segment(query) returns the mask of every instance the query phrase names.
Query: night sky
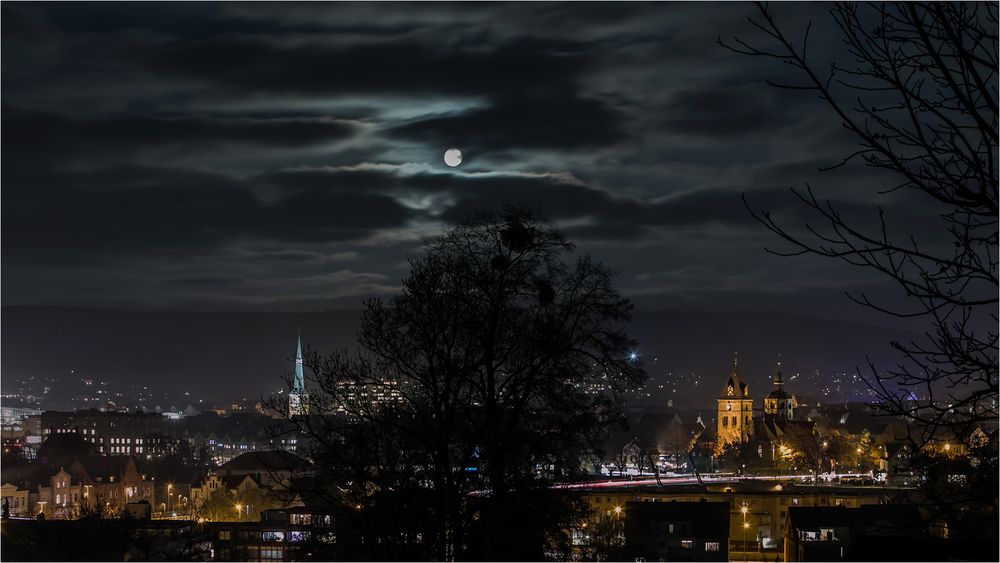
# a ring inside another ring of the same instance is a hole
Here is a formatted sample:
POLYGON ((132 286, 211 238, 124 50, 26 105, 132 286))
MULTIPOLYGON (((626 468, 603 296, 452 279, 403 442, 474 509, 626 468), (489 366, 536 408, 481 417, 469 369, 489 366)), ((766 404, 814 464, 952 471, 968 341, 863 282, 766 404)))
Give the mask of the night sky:
MULTIPOLYGON (((781 244, 748 215, 740 195, 795 225, 807 220, 787 189, 808 184, 862 222, 875 220, 878 201, 902 233, 914 232, 936 212, 931 203, 876 193, 890 182, 860 165, 819 173, 853 151, 853 141, 821 102, 811 95, 769 88, 764 78, 788 78, 785 64, 737 55, 716 44, 718 36, 762 41, 745 19, 756 12, 751 4, 404 4, 7 3, 2 4, 3 47, 2 287, 4 305, 48 304, 136 309, 296 311, 359 308, 364 298, 395 292, 423 238, 437 234, 473 210, 525 200, 562 228, 579 247, 620 272, 617 286, 641 308, 734 309, 762 308, 858 319, 865 313, 842 297, 844 290, 880 292, 873 275, 826 259, 773 257, 763 249, 781 244), (449 146, 462 149, 465 161, 459 168, 446 167, 441 157, 449 146)), ((820 62, 844 56, 823 4, 774 4, 785 27, 800 30, 815 19, 810 55, 820 62)))

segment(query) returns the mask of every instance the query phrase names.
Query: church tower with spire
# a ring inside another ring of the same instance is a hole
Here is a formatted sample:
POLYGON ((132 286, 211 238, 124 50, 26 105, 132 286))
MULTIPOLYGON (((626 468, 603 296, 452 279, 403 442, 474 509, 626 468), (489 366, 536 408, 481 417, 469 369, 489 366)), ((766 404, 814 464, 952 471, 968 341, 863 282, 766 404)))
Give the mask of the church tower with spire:
POLYGON ((288 396, 288 417, 296 416, 308 414, 308 393, 305 388, 301 341, 300 333, 297 340, 297 348, 296 352, 294 377, 291 391, 288 396))
POLYGON ((767 396, 764 400, 764 415, 792 421, 794 412, 794 399, 783 388, 784 383, 781 368, 781 355, 778 354, 777 370, 772 379, 774 388, 767 396))
POLYGON ((753 400, 749 392, 749 386, 742 378, 738 365, 738 352, 734 357, 731 373, 717 401, 718 405, 717 428, 717 447, 720 451, 726 444, 748 442, 753 433, 754 426, 753 417, 753 400))

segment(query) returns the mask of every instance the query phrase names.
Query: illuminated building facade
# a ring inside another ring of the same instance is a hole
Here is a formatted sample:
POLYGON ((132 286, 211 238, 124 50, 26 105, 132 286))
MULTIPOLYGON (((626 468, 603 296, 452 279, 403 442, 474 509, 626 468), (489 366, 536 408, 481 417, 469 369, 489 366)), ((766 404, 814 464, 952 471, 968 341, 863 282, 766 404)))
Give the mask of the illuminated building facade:
POLYGON ((43 440, 53 434, 76 433, 95 445, 100 453, 107 455, 144 455, 152 453, 149 442, 150 437, 162 434, 164 430, 162 415, 157 413, 128 413, 104 412, 92 409, 72 412, 60 411, 46 411, 41 414, 41 431, 43 440))
POLYGON ((718 406, 717 421, 717 449, 721 450, 726 444, 747 442, 753 434, 753 400, 750 394, 748 385, 743 379, 738 366, 738 356, 734 356, 733 367, 717 401, 718 406))

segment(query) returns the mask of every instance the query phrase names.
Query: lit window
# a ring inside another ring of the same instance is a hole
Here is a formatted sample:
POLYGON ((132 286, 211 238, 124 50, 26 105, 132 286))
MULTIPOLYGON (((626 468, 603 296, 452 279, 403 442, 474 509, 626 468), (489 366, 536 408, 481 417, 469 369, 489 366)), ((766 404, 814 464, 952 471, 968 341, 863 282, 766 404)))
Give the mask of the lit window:
POLYGON ((692 549, 694 546, 694 541, 692 540, 681 540, 681 547, 685 549, 692 549))
POLYGON ((719 551, 719 546, 720 546, 719 542, 705 542, 705 551, 719 551))

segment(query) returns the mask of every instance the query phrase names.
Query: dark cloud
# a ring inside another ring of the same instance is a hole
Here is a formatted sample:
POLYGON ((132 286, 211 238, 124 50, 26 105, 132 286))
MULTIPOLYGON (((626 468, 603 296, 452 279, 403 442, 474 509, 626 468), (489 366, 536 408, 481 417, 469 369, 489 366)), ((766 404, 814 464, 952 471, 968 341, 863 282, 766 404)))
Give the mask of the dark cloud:
POLYGON ((169 279, 165 283, 172 286, 193 287, 199 288, 210 287, 226 287, 244 285, 246 284, 246 280, 237 277, 223 276, 189 276, 169 279))
POLYGON ((156 69, 184 77, 194 77, 216 84, 249 91, 318 94, 377 93, 436 94, 500 97, 529 93, 549 96, 573 94, 579 76, 586 66, 586 45, 573 42, 526 38, 488 49, 475 45, 449 45, 448 38, 442 37, 436 45, 411 41, 341 46, 308 45, 296 46, 277 45, 260 38, 231 36, 194 41, 181 41, 165 47, 148 62, 156 69))
POLYGON ((614 144, 627 136, 623 128, 623 115, 609 104, 598 100, 573 97, 516 97, 498 101, 487 108, 470 110, 453 115, 422 120, 401 126, 391 131, 399 136, 441 146, 465 146, 475 153, 498 150, 519 149, 528 150, 537 148, 576 149, 614 144))
MULTIPOLYGON (((721 293, 746 296, 762 287, 784 289, 790 307, 802 307, 809 290, 830 280, 829 270, 770 263, 762 248, 774 242, 753 220, 740 198, 796 226, 808 221, 787 188, 812 185, 851 217, 874 217, 874 192, 890 180, 862 166, 819 174, 854 148, 819 100, 767 89, 763 79, 789 72, 785 66, 734 55, 715 44, 718 36, 752 33, 745 20, 754 7, 736 3, 449 4, 189 3, 7 3, 3 5, 2 205, 3 287, 7 303, 54 302, 228 308, 355 306, 363 297, 393 291, 421 241, 478 210, 523 201, 558 223, 582 247, 622 272, 623 288, 647 305, 685 300, 712 305, 721 293), (441 164, 442 151, 452 145, 463 149, 467 160, 457 171, 441 164)), ((884 201, 896 224, 911 229, 931 208, 905 205, 891 196, 884 201)), ((826 12, 812 3, 780 5, 781 21, 793 27, 826 12)), ((817 60, 842 48, 819 24, 813 27, 817 60)))
POLYGON ((153 117, 141 115, 116 118, 90 119, 59 115, 3 106, 3 152, 19 156, 50 158, 57 156, 91 158, 96 154, 107 159, 151 149, 180 146, 192 152, 221 146, 260 145, 278 147, 296 147, 342 140, 354 133, 354 127, 339 121, 312 118, 292 119, 249 119, 241 118, 227 119, 196 117, 153 117))
POLYGON ((757 87, 735 87, 723 84, 716 84, 711 87, 697 90, 684 90, 676 92, 662 110, 662 125, 669 130, 682 134, 714 136, 739 136, 767 134, 788 125, 788 113, 780 114, 769 101, 768 92, 757 87))
POLYGON ((187 173, 172 174, 166 170, 131 168, 93 173, 43 175, 31 185, 21 177, 10 183, 5 172, 3 239, 4 258, 21 262, 55 264, 61 261, 113 260, 156 253, 177 258, 192 253, 209 253, 240 239, 295 241, 340 241, 361 238, 380 228, 403 226, 411 213, 389 196, 369 193, 305 189, 265 202, 245 184, 219 175, 187 173))

